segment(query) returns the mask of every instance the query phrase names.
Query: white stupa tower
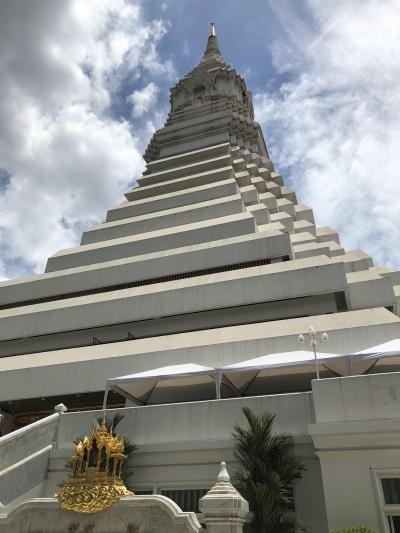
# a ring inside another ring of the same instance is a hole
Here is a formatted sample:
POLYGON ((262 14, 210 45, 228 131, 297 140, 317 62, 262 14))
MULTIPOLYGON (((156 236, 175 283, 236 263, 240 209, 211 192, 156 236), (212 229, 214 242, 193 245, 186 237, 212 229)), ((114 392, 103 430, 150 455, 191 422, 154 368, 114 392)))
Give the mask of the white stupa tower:
MULTIPOLYGON (((44 274, 0 283, 0 409, 14 417, 17 427, 51 411, 61 400, 71 409, 94 408, 100 406, 106 378, 173 364, 193 362, 216 367, 267 354, 298 350, 297 336, 312 326, 329 334, 329 343, 320 349, 338 353, 350 353, 400 336, 399 300, 400 276, 388 268, 375 267, 371 258, 360 250, 345 251, 341 246, 338 235, 332 228, 315 226, 312 208, 298 202, 294 191, 286 186, 269 157, 262 131, 254 116, 252 97, 243 79, 222 58, 213 24, 205 51, 198 65, 171 89, 171 109, 164 127, 154 134, 145 153, 146 170, 120 204, 109 209, 105 222, 85 230, 80 246, 59 251, 50 257, 44 274)), ((295 373, 284 381, 271 382, 271 392, 291 392, 309 387, 309 380, 295 373)), ((116 395, 109 400, 112 405, 122 401, 116 395)))

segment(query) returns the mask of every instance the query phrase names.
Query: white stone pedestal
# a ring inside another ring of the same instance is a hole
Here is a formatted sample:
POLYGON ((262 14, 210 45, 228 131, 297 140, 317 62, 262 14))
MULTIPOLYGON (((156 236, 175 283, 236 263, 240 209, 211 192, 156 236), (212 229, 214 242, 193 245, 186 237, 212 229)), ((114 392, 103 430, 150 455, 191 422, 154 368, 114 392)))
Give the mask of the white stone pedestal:
POLYGON ((221 470, 218 476, 217 482, 214 486, 204 497, 200 499, 200 509, 204 516, 204 521, 207 527, 207 533, 242 533, 244 524, 249 512, 248 502, 240 495, 230 482, 230 478, 226 468, 225 462, 221 462, 221 470))
POLYGON ((81 514, 61 509, 59 502, 53 498, 28 500, 19 506, 6 517, 0 517, 0 533, 148 533, 152 532, 163 533, 198 533, 201 528, 195 513, 183 512, 172 500, 160 495, 151 495, 147 496, 132 496, 122 498, 110 508, 98 513, 88 514, 81 514))

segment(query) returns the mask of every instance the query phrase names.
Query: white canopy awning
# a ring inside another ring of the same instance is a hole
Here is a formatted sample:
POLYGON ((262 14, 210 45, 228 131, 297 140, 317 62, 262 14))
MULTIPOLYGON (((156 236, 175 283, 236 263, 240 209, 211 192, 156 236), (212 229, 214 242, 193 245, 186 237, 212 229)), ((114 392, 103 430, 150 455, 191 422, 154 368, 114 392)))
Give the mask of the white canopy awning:
POLYGON ((393 356, 400 355, 400 339, 394 339, 381 344, 375 346, 369 347, 361 351, 355 353, 354 355, 359 356, 363 358, 374 358, 377 356, 385 357, 389 357, 393 356))
POLYGON ((107 379, 104 403, 104 409, 106 404, 108 391, 114 390, 134 403, 140 405, 158 404, 188 401, 197 401, 206 399, 219 398, 218 370, 213 368, 190 363, 188 364, 172 365, 137 373, 114 378, 107 379))
MULTIPOLYGON (((289 388, 298 386, 307 375, 315 372, 315 364, 314 353, 310 351, 295 351, 290 352, 270 354, 223 367, 220 371, 223 384, 228 386, 238 394, 259 394, 268 391, 267 382, 271 383, 273 378, 283 384, 285 381, 289 388), (298 368, 294 373, 294 367, 298 368)), ((341 376, 351 374, 351 366, 349 356, 343 354, 319 353, 317 357, 320 372, 333 376, 337 375, 341 376)))
MULTIPOLYGON (((256 358, 225 366, 220 369, 224 372, 227 372, 254 369, 263 369, 292 366, 298 366, 307 365, 314 362, 314 353, 310 351, 295 351, 291 352, 275 353, 261 356, 256 358)), ((347 356, 343 354, 321 353, 317 353, 317 359, 319 363, 339 361, 341 359, 345 359, 347 356)))
POLYGON ((363 373, 376 372, 385 372, 398 371, 400 363, 400 339, 394 339, 378 345, 369 347, 354 354, 354 356, 360 360, 364 366, 363 373))

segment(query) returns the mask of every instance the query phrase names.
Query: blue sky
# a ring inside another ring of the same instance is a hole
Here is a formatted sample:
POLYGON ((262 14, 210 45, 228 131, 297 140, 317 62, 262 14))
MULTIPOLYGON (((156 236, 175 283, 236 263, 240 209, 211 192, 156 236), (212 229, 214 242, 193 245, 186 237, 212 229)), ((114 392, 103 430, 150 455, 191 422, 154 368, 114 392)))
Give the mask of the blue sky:
POLYGON ((83 228, 103 220, 107 209, 122 200, 122 195, 143 170, 142 154, 154 130, 163 124, 169 109, 169 87, 198 63, 205 47, 210 21, 216 22, 220 47, 225 59, 244 77, 253 94, 257 121, 261 122, 274 164, 297 193, 298 199, 312 206, 319 226, 329 225, 339 231, 345 249, 363 248, 378 263, 400 268, 399 236, 400 100, 400 4, 395 0, 254 0, 250 3, 234 0, 66 0, 58 3, 51 0, 4 0, 0 10, 0 279, 42 272, 48 256, 61 248, 78 245, 83 228))

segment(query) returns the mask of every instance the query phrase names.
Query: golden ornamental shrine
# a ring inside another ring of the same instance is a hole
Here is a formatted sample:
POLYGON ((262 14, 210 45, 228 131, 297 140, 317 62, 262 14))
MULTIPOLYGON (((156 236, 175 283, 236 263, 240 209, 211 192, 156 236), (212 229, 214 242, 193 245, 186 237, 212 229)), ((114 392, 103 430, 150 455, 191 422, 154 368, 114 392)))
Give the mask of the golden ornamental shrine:
POLYGON ((75 453, 71 458, 71 471, 70 478, 56 496, 61 504, 62 508, 81 513, 91 513, 98 512, 110 506, 123 496, 128 496, 134 494, 126 488, 121 475, 122 464, 128 458, 124 453, 124 442, 122 437, 118 435, 113 435, 113 428, 107 429, 104 415, 101 424, 94 424, 91 436, 86 436, 76 444, 75 453))

